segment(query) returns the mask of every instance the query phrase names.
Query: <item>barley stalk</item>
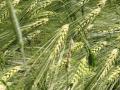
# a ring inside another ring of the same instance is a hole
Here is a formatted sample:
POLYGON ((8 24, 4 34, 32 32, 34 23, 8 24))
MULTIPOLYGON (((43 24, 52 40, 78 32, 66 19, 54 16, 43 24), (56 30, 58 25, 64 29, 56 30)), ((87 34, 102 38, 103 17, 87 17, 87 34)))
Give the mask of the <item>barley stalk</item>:
POLYGON ((25 65, 25 59, 24 46, 23 38, 22 33, 20 29, 20 26, 18 21, 17 18, 14 8, 11 3, 10 0, 6 0, 6 5, 8 6, 9 14, 10 12, 11 21, 13 25, 14 29, 16 33, 17 39, 18 39, 21 50, 24 62, 25 65))

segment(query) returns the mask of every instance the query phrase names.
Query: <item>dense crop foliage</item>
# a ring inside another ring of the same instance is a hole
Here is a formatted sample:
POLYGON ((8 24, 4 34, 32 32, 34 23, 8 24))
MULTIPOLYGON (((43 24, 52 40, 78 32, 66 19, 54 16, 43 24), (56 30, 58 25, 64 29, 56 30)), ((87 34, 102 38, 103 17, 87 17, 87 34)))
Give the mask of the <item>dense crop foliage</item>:
POLYGON ((120 90, 120 58, 119 54, 120 50, 120 0, 0 0, 0 90, 120 90))

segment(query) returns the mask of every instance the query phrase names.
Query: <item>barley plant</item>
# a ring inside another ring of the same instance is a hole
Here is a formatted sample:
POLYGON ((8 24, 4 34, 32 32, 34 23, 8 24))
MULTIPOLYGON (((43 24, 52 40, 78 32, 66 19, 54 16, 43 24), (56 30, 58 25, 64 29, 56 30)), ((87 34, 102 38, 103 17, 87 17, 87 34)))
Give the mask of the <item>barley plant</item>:
POLYGON ((120 50, 120 0, 0 0, 0 90, 120 90, 120 56, 119 58, 120 50))

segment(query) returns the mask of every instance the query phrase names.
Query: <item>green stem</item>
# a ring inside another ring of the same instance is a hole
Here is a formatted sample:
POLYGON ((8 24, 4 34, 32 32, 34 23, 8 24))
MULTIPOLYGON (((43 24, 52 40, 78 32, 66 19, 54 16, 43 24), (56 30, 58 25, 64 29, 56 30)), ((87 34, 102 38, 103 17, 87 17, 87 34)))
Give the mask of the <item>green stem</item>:
POLYGON ((25 57, 24 48, 24 44, 23 40, 22 31, 21 32, 20 27, 16 14, 15 13, 14 6, 13 8, 12 4, 10 0, 6 0, 6 4, 8 8, 11 20, 13 27, 16 33, 16 36, 18 39, 21 50, 22 55, 24 64, 25 64, 25 57))

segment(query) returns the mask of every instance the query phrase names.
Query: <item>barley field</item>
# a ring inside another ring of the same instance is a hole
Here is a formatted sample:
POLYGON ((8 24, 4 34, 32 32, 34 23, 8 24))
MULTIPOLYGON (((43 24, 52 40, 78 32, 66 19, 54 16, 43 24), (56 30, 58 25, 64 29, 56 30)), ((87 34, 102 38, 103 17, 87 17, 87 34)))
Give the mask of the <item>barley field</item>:
POLYGON ((0 0, 0 90, 120 90, 120 28, 120 0, 0 0))

